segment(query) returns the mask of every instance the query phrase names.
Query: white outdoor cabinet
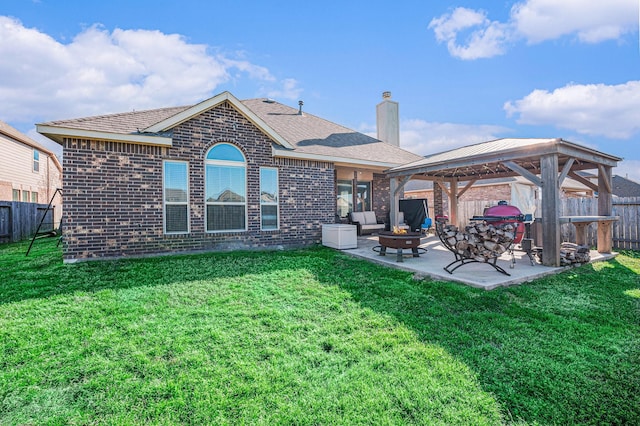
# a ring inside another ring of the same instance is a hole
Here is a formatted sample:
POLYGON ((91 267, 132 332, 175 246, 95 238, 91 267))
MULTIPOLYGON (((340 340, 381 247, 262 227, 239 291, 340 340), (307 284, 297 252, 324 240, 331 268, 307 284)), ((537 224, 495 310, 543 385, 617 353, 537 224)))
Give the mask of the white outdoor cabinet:
POLYGON ((340 224, 324 224, 322 227, 322 244, 325 246, 337 249, 348 249, 357 248, 357 229, 356 225, 340 224))

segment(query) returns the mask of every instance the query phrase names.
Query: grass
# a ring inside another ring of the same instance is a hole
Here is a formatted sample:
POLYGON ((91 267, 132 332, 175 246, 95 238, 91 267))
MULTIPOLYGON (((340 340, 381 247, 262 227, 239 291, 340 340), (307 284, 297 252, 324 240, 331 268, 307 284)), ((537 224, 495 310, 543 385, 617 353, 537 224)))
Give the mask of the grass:
POLYGON ((0 245, 0 424, 570 424, 640 424, 640 255, 630 251, 609 262, 586 266, 520 286, 488 292, 452 283, 412 279, 410 274, 363 262, 326 248, 291 251, 230 253, 97 262, 63 265, 54 240, 40 240, 26 259, 26 244, 0 245))

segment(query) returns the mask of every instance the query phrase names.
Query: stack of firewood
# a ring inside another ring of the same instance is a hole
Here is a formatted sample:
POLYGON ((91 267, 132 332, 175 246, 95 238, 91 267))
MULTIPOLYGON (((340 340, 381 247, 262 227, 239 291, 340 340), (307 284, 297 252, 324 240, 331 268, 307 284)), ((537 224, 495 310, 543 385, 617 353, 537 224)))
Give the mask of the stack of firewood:
POLYGON ((569 265, 579 263, 588 263, 590 260, 590 250, 588 246, 580 246, 575 243, 565 242, 561 244, 560 255, 560 261, 561 265, 569 265))
MULTIPOLYGON (((578 245, 574 243, 568 242, 562 242, 560 250, 560 265, 563 266, 569 266, 569 265, 586 263, 590 262, 590 249, 588 246, 584 246, 578 245)), ((542 251, 540 250, 537 254, 541 262, 542 260, 542 251)))
POLYGON ((509 223, 497 226, 497 227, 484 222, 467 225, 463 232, 453 225, 447 225, 443 227, 443 241, 455 252, 462 257, 484 262, 498 257, 507 250, 508 250, 514 239, 515 235, 515 227, 509 223))

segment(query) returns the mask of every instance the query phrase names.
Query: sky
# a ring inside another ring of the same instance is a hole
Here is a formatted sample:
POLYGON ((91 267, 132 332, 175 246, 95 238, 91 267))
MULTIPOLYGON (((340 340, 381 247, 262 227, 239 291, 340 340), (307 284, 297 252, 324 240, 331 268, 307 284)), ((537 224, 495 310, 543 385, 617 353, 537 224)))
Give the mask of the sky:
POLYGON ((252 1, 186 0, 175 1, 1 0, 0 13, 0 119, 59 153, 61 148, 35 132, 35 124, 54 120, 164 107, 192 105, 227 90, 240 99, 268 97, 296 108, 302 99, 305 111, 372 136, 376 135, 375 108, 387 90, 400 105, 400 146, 423 156, 463 146, 504 137, 562 138, 624 159, 613 172, 640 182, 640 87, 639 0, 491 0, 395 0, 252 1))

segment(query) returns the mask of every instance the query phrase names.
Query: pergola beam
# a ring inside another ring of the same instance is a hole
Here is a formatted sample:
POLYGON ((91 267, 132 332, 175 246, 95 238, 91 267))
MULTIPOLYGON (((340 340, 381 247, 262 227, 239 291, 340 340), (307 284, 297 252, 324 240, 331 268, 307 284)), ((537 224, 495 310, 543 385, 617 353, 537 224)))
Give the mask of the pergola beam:
POLYGON ((571 178, 581 183, 586 186, 592 190, 597 192, 599 187, 587 179, 579 175, 574 171, 569 171, 568 174, 571 178))
POLYGON ((465 186, 458 194, 458 198, 462 197, 462 195, 476 183, 479 179, 474 179, 470 181, 469 181, 465 186))
POLYGON ((502 164, 515 172, 519 174, 531 182, 535 185, 540 187, 542 184, 541 180, 534 174, 512 161, 503 161, 502 164))
POLYGON ((558 179, 558 186, 561 187, 564 180, 571 169, 575 161, 575 159, 573 158, 569 158, 569 159, 565 164, 562 171, 559 176, 558 179))
POLYGON ((598 179, 599 185, 601 181, 608 193, 612 193, 611 180, 610 172, 611 167, 607 167, 601 164, 598 165, 599 175, 599 181, 598 179), (600 177, 605 177, 601 180, 600 177))

